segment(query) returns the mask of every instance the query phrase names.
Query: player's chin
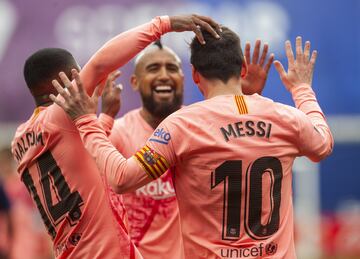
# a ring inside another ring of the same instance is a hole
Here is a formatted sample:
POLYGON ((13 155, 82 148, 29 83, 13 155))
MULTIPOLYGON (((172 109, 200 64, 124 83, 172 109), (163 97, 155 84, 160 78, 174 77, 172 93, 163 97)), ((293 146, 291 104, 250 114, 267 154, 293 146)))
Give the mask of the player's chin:
POLYGON ((171 104, 174 100, 175 98, 175 94, 173 91, 172 93, 160 94, 153 94, 153 101, 156 103, 167 103, 171 104))

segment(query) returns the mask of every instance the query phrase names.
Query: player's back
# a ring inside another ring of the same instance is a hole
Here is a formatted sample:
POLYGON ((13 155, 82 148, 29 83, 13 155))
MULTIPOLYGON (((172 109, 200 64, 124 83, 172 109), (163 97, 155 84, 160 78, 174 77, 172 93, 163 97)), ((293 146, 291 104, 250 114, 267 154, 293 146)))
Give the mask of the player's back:
POLYGON ((277 103, 256 94, 251 96, 236 96, 232 95, 218 96, 186 107, 172 115, 170 121, 175 124, 167 124, 176 155, 175 187, 180 211, 186 258, 284 258, 288 259, 296 258, 293 242, 292 186, 292 178, 291 169, 294 159, 300 152, 297 147, 298 134, 297 109, 277 103))
POLYGON ((84 148, 76 128, 63 111, 53 112, 59 108, 54 105, 46 108, 37 108, 31 118, 25 123, 19 126, 12 144, 12 150, 15 158, 19 163, 18 171, 22 180, 31 194, 39 210, 48 232, 53 240, 55 255, 59 258, 130 258, 134 256, 134 248, 121 221, 113 211, 108 198, 108 192, 104 178, 100 174, 94 161, 84 148))

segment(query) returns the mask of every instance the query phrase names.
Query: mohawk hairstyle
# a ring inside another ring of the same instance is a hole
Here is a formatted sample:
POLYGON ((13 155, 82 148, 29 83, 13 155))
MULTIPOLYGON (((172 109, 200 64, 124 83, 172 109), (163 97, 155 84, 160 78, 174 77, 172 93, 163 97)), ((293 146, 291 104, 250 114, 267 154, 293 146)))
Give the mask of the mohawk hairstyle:
POLYGON ((135 58, 134 62, 135 66, 139 63, 139 61, 146 53, 149 49, 152 49, 157 48, 160 50, 165 50, 169 52, 174 55, 174 56, 179 64, 183 63, 182 62, 179 56, 170 48, 165 45, 162 44, 161 39, 158 39, 148 46, 138 54, 135 58))
POLYGON ((158 47, 159 49, 163 49, 163 45, 161 41, 161 39, 156 40, 155 43, 154 41, 152 45, 154 45, 158 47))

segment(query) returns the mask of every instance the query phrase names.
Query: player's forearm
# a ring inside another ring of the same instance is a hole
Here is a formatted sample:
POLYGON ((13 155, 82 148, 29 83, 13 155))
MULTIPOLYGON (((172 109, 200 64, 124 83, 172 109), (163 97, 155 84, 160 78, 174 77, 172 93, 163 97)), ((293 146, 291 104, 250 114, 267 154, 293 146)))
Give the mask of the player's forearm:
POLYGON ((333 144, 333 138, 329 127, 326 122, 325 117, 318 103, 314 92, 309 85, 304 84, 296 87, 291 90, 292 96, 296 106, 296 108, 300 110, 305 113, 319 133, 318 139, 308 140, 318 144, 319 145, 314 145, 317 155, 312 160, 318 161, 322 159, 328 155, 332 152, 333 144))
POLYGON ((97 120, 95 114, 91 115, 86 115, 79 118, 75 121, 85 147, 94 159, 101 173, 104 173, 109 183, 117 193, 123 193, 132 191, 147 183, 151 180, 133 158, 125 159, 111 143, 107 137, 101 125, 97 120))
POLYGON ((132 58, 149 44, 157 39, 162 35, 170 31, 171 29, 170 21, 168 16, 155 17, 151 22, 144 24, 120 34, 109 41, 99 50, 94 54, 90 60, 84 67, 81 72, 83 83, 87 91, 91 95, 96 85, 97 85, 105 79, 109 73, 129 62, 132 58))
POLYGON ((114 124, 114 118, 104 113, 101 113, 98 119, 102 127, 105 132, 107 137, 109 137, 111 133, 112 128, 114 124))

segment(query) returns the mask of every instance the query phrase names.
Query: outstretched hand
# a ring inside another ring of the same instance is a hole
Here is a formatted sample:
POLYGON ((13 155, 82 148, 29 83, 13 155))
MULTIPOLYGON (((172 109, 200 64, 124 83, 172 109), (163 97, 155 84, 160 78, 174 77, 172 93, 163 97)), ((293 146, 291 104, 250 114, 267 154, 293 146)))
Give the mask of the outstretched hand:
POLYGON ((249 41, 245 44, 245 56, 248 68, 248 72, 245 78, 241 81, 242 89, 243 93, 247 95, 251 95, 255 93, 261 94, 265 86, 268 75, 270 69, 274 59, 274 54, 272 53, 268 58, 267 55, 269 47, 267 43, 264 44, 262 52, 260 57, 260 53, 261 41, 256 39, 255 46, 253 52, 252 58, 250 59, 251 46, 249 41))
POLYGON ((101 109, 102 113, 104 113, 112 117, 112 118, 116 118, 115 117, 119 111, 121 106, 121 101, 120 94, 123 88, 121 84, 116 85, 115 80, 121 75, 121 71, 114 71, 108 75, 102 95, 101 109))
POLYGON ((51 81, 54 87, 55 87, 59 94, 58 96, 50 95, 50 99, 55 103, 61 107, 70 117, 73 120, 86 114, 96 113, 99 96, 99 87, 96 87, 93 94, 90 98, 85 91, 83 86, 78 72, 76 69, 72 69, 71 72, 77 86, 77 90, 70 80, 64 72, 60 72, 59 76, 65 88, 62 87, 60 83, 56 80, 51 81))
POLYGON ((279 74, 281 79, 287 90, 290 90, 294 87, 299 85, 304 84, 311 86, 312 82, 313 75, 315 62, 317 57, 317 52, 315 49, 312 53, 310 58, 310 42, 306 40, 304 50, 302 44, 302 39, 299 35, 296 39, 296 60, 294 56, 290 41, 286 41, 285 44, 286 55, 288 60, 288 71, 286 72, 282 64, 278 60, 274 62, 275 67, 279 74))
POLYGON ((178 32, 189 31, 193 31, 196 35, 197 38, 201 44, 205 44, 205 41, 201 31, 202 28, 207 31, 216 38, 221 38, 217 33, 222 31, 220 25, 209 17, 193 14, 191 15, 180 15, 170 16, 170 21, 172 30, 178 32))

